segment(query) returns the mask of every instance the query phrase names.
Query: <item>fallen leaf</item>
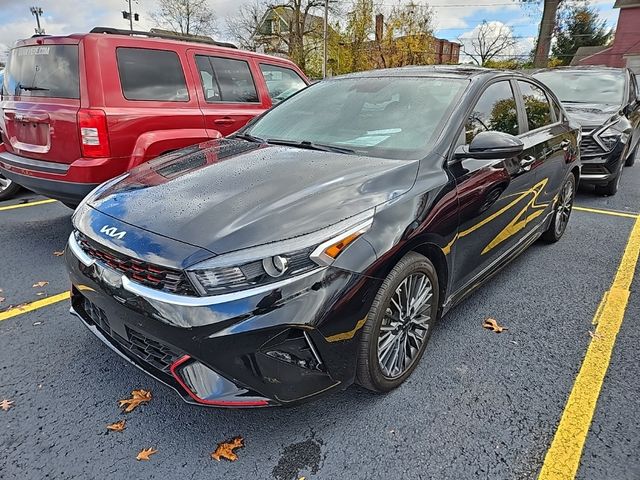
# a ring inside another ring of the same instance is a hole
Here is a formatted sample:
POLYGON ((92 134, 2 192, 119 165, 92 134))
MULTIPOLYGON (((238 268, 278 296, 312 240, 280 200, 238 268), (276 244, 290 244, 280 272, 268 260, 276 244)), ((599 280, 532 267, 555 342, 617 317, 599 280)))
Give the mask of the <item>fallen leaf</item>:
POLYGON ((244 441, 242 437, 236 437, 229 442, 223 442, 219 444, 216 449, 211 455, 212 458, 218 461, 222 458, 224 458, 230 461, 236 461, 238 457, 233 450, 244 447, 244 441))
POLYGON ((602 339, 603 337, 603 335, 599 333, 597 333, 593 331, 590 331, 588 332, 592 339, 597 340, 602 339))
POLYGON ((144 460, 146 461, 150 460, 150 456, 158 452, 153 448, 147 448, 149 449, 144 449, 140 451, 136 457, 138 461, 144 460))
POLYGON ((0 303, 5 301, 5 297, 0 297, 0 303))
POLYGON ((33 326, 37 326, 42 324, 42 322, 41 321, 37 321, 33 323, 33 326))
POLYGON ((0 407, 3 411, 7 411, 14 406, 14 402, 7 399, 3 399, 1 403, 0 401, 0 407))
POLYGON ((150 401, 152 397, 151 392, 141 389, 137 390, 132 390, 132 398, 128 399, 119 400, 119 406, 124 408, 124 413, 129 413, 139 406, 141 404, 150 401))
POLYGON ((54 250, 53 255, 59 257, 64 255, 64 251, 55 251, 54 250))
POLYGON ((36 296, 41 296, 45 295, 45 292, 38 292, 37 291, 36 296))
POLYGON ((492 318, 487 318, 483 323, 483 327, 487 329, 491 330, 496 333, 500 333, 506 330, 508 330, 508 328, 499 325, 496 320, 492 318))
POLYGON ((50 283, 46 281, 41 281, 32 285, 32 288, 41 288, 46 286, 50 283))
POLYGON ((107 430, 118 432, 119 432, 123 431, 126 427, 126 420, 122 420, 111 424, 106 425, 107 430))
POLYGON ((18 310, 23 311, 28 307, 28 303, 21 303, 23 304, 16 305, 14 308, 18 310))

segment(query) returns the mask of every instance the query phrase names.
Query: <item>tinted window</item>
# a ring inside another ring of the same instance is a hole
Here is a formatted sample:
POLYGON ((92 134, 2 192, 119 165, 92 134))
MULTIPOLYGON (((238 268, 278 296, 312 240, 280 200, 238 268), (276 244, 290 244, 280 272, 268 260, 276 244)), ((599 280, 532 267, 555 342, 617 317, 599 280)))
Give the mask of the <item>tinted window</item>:
POLYGON ((273 65, 261 64, 260 68, 265 79, 269 93, 274 104, 284 100, 298 91, 307 86, 304 80, 294 71, 290 69, 273 65))
POLYGON ((248 64, 246 61, 216 57, 212 57, 197 55, 196 61, 199 68, 202 85, 205 95, 206 102, 256 103, 259 101, 254 81, 248 64))
POLYGON ((519 87, 523 96, 528 123, 529 130, 533 130, 553 123, 549 102, 544 91, 540 88, 528 82, 518 81, 519 87))
POLYGON ((188 101, 189 97, 181 64, 177 54, 170 51, 130 48, 117 48, 117 61, 124 97, 129 100, 181 101, 188 101))
POLYGON ((625 83, 624 71, 611 69, 598 71, 580 70, 560 70, 546 71, 533 75, 539 80, 549 87, 562 102, 573 103, 611 104, 622 105, 625 83))
POLYGON ((45 45, 41 46, 18 47, 12 50, 6 70, 2 90, 2 95, 18 95, 29 97, 79 98, 79 80, 78 49, 77 45, 45 45))
POLYGON ((344 78, 323 81, 308 87, 286 101, 274 107, 249 128, 246 132, 261 138, 299 142, 306 141, 317 144, 335 146, 353 150, 358 154, 389 158, 406 159, 421 158, 428 153, 430 144, 448 119, 462 93, 468 84, 468 80, 448 78, 373 77, 369 78, 344 78))
POLYGON ((481 96, 473 110, 467 122, 466 129, 466 143, 470 143, 473 138, 480 132, 492 130, 507 133, 513 135, 519 135, 518 115, 515 98, 509 82, 507 81, 500 81, 489 86, 481 96))

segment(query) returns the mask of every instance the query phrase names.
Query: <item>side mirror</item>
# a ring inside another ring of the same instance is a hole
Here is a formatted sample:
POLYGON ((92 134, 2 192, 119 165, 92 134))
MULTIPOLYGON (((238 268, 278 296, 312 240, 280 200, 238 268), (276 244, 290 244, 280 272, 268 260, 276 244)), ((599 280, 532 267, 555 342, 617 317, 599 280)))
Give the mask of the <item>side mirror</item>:
POLYGON ((506 133, 494 131, 486 131, 480 133, 475 136, 469 145, 464 145, 457 148, 454 153, 454 159, 472 158, 489 160, 494 159, 509 158, 517 156, 522 153, 524 146, 523 142, 518 138, 512 135, 506 133))

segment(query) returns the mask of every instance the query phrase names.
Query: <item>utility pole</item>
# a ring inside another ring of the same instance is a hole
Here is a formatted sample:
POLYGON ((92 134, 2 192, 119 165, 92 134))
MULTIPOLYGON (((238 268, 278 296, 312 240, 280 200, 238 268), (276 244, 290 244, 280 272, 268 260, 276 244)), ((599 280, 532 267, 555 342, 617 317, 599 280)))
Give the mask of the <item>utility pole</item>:
POLYGON ((40 21, 40 17, 43 13, 43 11, 41 7, 30 7, 30 11, 36 18, 37 28, 36 26, 35 33, 37 35, 44 35, 45 33, 44 29, 42 28, 41 27, 40 21))
POLYGON ((329 0, 325 0, 324 9, 323 47, 323 67, 322 71, 324 79, 327 75, 328 47, 328 14, 329 0))
POLYGON ((128 3, 128 11, 122 11, 122 13, 123 17, 126 21, 128 18, 130 26, 130 30, 133 31, 133 21, 139 21, 139 14, 137 13, 133 13, 132 10, 132 0, 125 0, 126 3, 128 3))

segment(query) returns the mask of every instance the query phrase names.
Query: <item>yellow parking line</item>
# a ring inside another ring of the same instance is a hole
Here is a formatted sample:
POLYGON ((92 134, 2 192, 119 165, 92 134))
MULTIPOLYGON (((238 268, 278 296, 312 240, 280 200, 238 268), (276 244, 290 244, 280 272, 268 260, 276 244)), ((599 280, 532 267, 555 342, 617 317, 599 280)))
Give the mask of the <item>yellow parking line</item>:
POLYGON ((0 321, 6 320, 10 318, 42 308, 46 306, 66 300, 70 298, 70 292, 68 291, 59 294, 17 307, 12 308, 6 311, 0 312, 0 321))
POLYGON ((584 207, 574 206, 572 209, 585 212, 595 213, 623 217, 636 219, 636 218, 640 217, 640 214, 635 213, 623 212, 613 210, 599 209, 588 208, 584 207))
POLYGON ((12 205, 4 206, 0 206, 0 211, 4 211, 9 210, 21 208, 28 207, 36 206, 55 202, 57 201, 53 199, 45 199, 47 200, 42 200, 38 201, 12 205))
POLYGON ((578 470, 583 448, 590 428, 596 405, 610 361, 616 338, 622 324, 630 293, 630 288, 640 253, 640 217, 635 223, 611 288, 605 295, 599 307, 594 320, 597 326, 570 394, 551 445, 547 452, 538 480, 573 480, 578 470))

